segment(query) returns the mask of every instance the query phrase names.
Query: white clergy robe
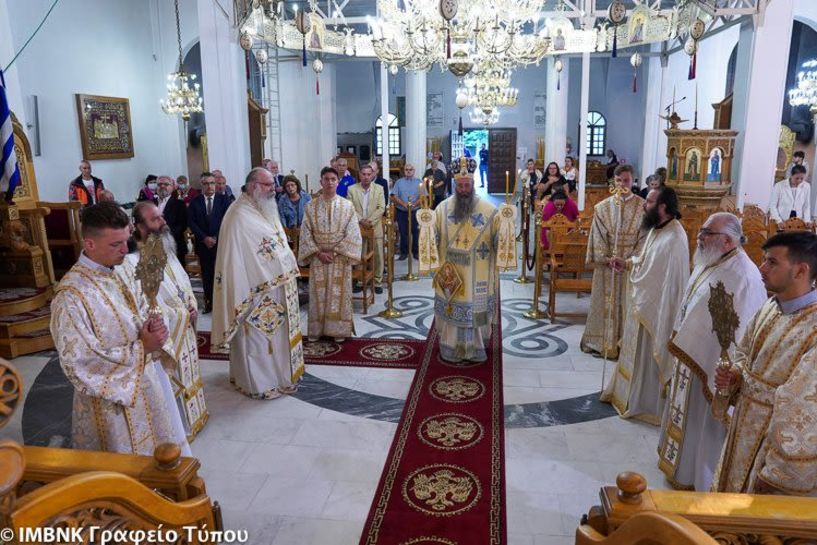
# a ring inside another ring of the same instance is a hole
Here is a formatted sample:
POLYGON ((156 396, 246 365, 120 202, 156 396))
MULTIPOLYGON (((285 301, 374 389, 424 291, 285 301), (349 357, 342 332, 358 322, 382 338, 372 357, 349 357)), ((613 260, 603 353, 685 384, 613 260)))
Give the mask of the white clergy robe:
MULTIPOLYGON (((192 441, 205 424, 209 416, 206 407, 199 363, 196 332, 190 317, 190 309, 197 310, 197 303, 187 274, 175 254, 167 253, 167 262, 164 272, 164 276, 157 295, 157 302, 169 331, 169 336, 162 350, 174 362, 174 367, 170 374, 174 395, 180 410, 188 440, 192 441)), ((142 315, 147 317, 148 303, 141 289, 141 283, 137 280, 135 275, 140 256, 138 252, 127 255, 123 263, 115 269, 127 284, 134 288, 142 315)))
POLYGON ((584 352, 593 352, 613 359, 618 358, 625 313, 625 309, 631 287, 628 274, 613 272, 607 265, 607 259, 613 256, 628 258, 638 254, 642 246, 645 234, 642 229, 643 207, 644 200, 633 194, 618 207, 612 196, 596 204, 588 241, 586 263, 594 267, 591 296, 590 309, 580 346, 584 352), (618 246, 616 249, 616 235, 618 231, 618 246))
POLYGON ((727 292, 734 295, 734 307, 740 321, 734 339, 740 339, 750 320, 767 299, 766 291, 758 268, 742 249, 736 249, 723 256, 713 264, 696 266, 690 278, 682 304, 676 319, 673 336, 668 346, 669 352, 675 357, 670 392, 663 416, 658 451, 660 468, 674 487, 687 490, 709 491, 729 424, 714 418, 711 409, 711 402, 715 393, 714 376, 721 349, 712 326, 712 319, 709 311, 710 287, 722 282, 727 292))
POLYGON ((288 244, 277 211, 266 216, 251 197, 244 192, 229 208, 221 224, 214 280, 214 300, 211 344, 216 351, 230 350, 230 380, 237 390, 250 397, 261 399, 271 399, 293 391, 295 384, 304 371, 297 284, 299 271, 296 260, 288 244))
POLYGON ((353 204, 349 201, 337 195, 328 200, 322 197, 315 198, 306 205, 299 240, 299 262, 309 267, 308 337, 328 336, 345 338, 354 334, 352 298, 352 267, 361 260, 362 241, 356 213, 353 204), (322 251, 334 252, 334 262, 327 264, 322 263, 316 255, 322 251))
POLYGON ((632 293, 627 306, 621 353, 616 368, 602 394, 601 400, 610 402, 623 418, 635 417, 655 425, 659 424, 663 409, 662 391, 671 379, 672 358, 667 349, 677 311, 681 303, 689 275, 689 254, 686 234, 679 220, 673 219, 662 227, 650 229, 640 255, 629 260, 632 293))
POLYGON ((51 305, 51 332, 65 375, 74 387, 72 426, 73 448, 145 455, 151 455, 159 444, 169 442, 179 444, 184 455, 191 455, 182 423, 163 364, 172 368, 173 363, 163 351, 147 354, 138 335, 144 322, 133 292, 113 270, 93 262, 83 253, 78 261, 60 281, 51 305))
POLYGON ((736 350, 735 364, 741 371, 741 380, 730 400, 735 406, 721 459, 714 479, 713 490, 719 492, 752 493, 759 479, 788 495, 817 496, 817 370, 817 293, 811 291, 799 299, 779 304, 775 298, 769 299, 754 316, 736 350))

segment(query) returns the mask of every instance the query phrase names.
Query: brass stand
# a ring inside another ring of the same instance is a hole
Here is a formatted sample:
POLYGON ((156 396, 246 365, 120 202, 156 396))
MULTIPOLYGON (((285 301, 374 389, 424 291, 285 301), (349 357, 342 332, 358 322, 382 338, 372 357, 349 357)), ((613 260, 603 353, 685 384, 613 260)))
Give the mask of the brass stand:
POLYGON ((398 318, 402 316, 402 312, 394 309, 393 296, 394 268, 394 205, 390 205, 384 217, 383 223, 386 228, 387 243, 386 248, 387 253, 386 257, 387 269, 387 299, 385 309, 379 313, 379 316, 390 319, 398 318))
POLYGON ((536 212, 535 218, 536 240, 534 273, 535 275, 533 300, 531 309, 524 313, 524 316, 531 319, 543 319, 546 314, 539 309, 539 299, 541 295, 542 269, 542 250, 541 243, 538 239, 540 235, 543 223, 541 212, 536 212))
POLYGON ((408 254, 408 270, 407 274, 401 277, 401 280, 408 281, 415 281, 419 280, 419 277, 413 273, 413 255, 412 251, 413 247, 412 222, 412 206, 411 202, 408 202, 406 207, 408 212, 408 254))
POLYGON ((512 280, 517 284, 526 284, 531 282, 526 273, 528 264, 529 240, 530 236, 529 231, 530 226, 529 195, 527 186, 523 186, 522 198, 520 204, 522 212, 521 221, 521 227, 520 234, 517 240, 521 240, 523 246, 521 271, 519 276, 512 280))

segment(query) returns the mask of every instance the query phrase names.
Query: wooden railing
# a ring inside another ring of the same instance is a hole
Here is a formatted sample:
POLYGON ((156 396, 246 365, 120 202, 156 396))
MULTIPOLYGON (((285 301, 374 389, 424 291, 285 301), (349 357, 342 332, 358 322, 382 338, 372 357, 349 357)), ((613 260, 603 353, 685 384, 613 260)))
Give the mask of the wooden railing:
POLYGON ((709 534, 721 545, 817 545, 817 498, 765 495, 734 494, 657 490, 648 490, 646 480, 638 473, 626 472, 618 475, 616 487, 603 487, 600 493, 601 505, 592 508, 583 521, 582 527, 590 527, 595 533, 585 530, 588 535, 599 536, 611 536, 637 515, 648 513, 682 517, 709 534))

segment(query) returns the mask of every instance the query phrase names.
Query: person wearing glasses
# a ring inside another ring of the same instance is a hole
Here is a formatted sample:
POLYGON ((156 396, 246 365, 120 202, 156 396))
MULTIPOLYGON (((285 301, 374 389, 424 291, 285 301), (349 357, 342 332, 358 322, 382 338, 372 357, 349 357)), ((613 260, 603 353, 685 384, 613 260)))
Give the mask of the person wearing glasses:
POLYGON ((398 260, 406 260, 409 252, 408 242, 408 204, 411 203, 412 217, 412 243, 411 252, 416 260, 418 256, 418 249, 419 229, 416 219, 416 211, 420 207, 421 181, 415 174, 415 166, 407 163, 404 168, 404 176, 396 181, 392 192, 391 199, 395 204, 396 214, 400 235, 400 253, 398 260))
POLYGON ((611 265, 616 273, 629 275, 631 290, 627 306, 619 361, 599 399, 611 403, 623 418, 636 418, 655 425, 660 424, 665 402, 662 393, 672 377, 672 357, 665 349, 672 335, 676 312, 680 305, 689 276, 689 252, 687 235, 681 223, 677 195, 672 188, 664 187, 650 192, 644 204, 643 228, 648 231, 642 250, 638 255, 629 258, 613 257, 611 265))
POLYGON ((288 243, 278 214, 274 175, 267 168, 255 167, 245 178, 245 190, 227 210, 218 235, 211 342, 216 351, 230 350, 230 381, 239 392, 254 399, 271 399, 296 392, 298 382, 304 371, 297 283, 299 272, 297 261, 288 243))
POLYGON ((728 293, 733 295, 734 308, 739 319, 734 339, 740 340, 753 316, 766 300, 767 295, 759 269, 741 248, 745 240, 739 219, 733 214, 719 211, 708 218, 697 235, 697 246, 693 258, 694 269, 687 284, 684 297, 675 319, 675 332, 667 347, 673 358, 671 385, 667 399, 667 409, 663 414, 658 452, 660 468, 674 487, 699 491, 709 491, 727 432, 727 424, 712 415, 712 402, 716 395, 714 379, 721 348, 713 328, 709 309, 710 287, 722 283, 728 293))

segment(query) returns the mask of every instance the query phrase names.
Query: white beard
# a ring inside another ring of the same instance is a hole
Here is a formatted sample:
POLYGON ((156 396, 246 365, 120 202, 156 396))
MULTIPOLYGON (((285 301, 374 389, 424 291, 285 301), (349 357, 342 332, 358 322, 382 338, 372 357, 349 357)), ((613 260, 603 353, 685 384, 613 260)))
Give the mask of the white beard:
POLYGON ((260 191, 257 189, 252 192, 251 196, 258 206, 264 218, 278 228, 281 228, 281 223, 274 192, 267 193, 266 196, 262 195, 260 191))
POLYGON ((712 247, 708 249, 703 250, 699 244, 693 257, 693 262, 694 266, 708 266, 714 264, 723 254, 720 249, 716 247, 712 247))

